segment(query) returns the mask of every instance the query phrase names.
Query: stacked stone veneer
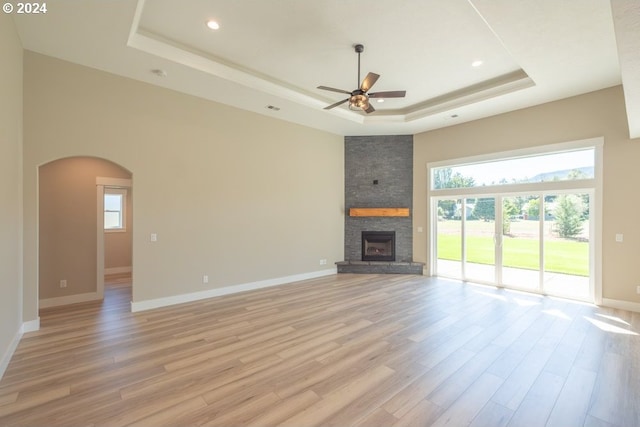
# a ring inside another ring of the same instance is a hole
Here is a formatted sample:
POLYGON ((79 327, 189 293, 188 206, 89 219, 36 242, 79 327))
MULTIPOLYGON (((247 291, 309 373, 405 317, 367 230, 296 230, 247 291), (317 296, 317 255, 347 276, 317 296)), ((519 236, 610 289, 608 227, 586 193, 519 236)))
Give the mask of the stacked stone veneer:
POLYGON ((345 261, 338 264, 338 272, 406 273, 422 273, 422 264, 418 265, 412 262, 413 166, 413 135, 402 135, 398 136, 365 136, 345 137, 345 261), (361 243, 361 231, 396 231, 396 262, 362 262, 361 243), (410 208, 410 217, 349 217, 349 208, 385 208, 383 207, 410 208))

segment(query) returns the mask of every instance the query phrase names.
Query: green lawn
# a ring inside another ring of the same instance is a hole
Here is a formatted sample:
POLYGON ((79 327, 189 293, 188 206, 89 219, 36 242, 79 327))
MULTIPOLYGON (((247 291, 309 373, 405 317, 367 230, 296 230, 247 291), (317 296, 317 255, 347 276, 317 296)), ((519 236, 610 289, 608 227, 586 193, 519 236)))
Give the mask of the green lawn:
MULTIPOLYGON (((588 253, 589 249, 588 242, 582 242, 567 240, 546 240, 545 245, 545 271, 575 275, 588 276, 589 258, 588 253)), ((539 266, 539 241, 532 239, 503 237, 503 264, 507 267, 511 267, 537 270, 539 266)), ((467 236, 467 261, 482 264, 494 264, 494 245, 493 238, 488 236, 467 236)), ((457 261, 461 260, 460 250, 461 246, 460 236, 453 234, 439 234, 438 239, 438 258, 457 261)))

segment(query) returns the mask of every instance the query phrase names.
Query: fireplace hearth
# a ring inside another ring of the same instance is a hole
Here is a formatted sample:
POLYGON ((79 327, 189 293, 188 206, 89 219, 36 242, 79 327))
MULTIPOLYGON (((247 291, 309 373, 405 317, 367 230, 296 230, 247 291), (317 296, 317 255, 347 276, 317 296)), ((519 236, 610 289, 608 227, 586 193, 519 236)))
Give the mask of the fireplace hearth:
POLYGON ((362 261, 395 261, 395 231, 362 231, 362 261))

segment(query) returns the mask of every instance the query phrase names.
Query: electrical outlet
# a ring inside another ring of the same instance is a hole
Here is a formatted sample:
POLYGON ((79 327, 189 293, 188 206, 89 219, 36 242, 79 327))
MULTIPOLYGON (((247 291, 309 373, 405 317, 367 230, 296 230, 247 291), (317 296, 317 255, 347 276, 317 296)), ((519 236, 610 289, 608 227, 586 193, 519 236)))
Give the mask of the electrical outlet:
POLYGON ((60 288, 66 288, 67 286, 67 280, 65 279, 62 280, 61 279, 59 284, 60 288))
POLYGON ((209 278, 208 275, 203 275, 203 279, 202 280, 203 284, 207 284, 209 282, 209 278))
POLYGON ((637 286, 636 291, 637 294, 640 294, 640 286, 637 286))
POLYGON ((325 259, 321 259, 319 263, 321 264, 319 265, 325 265, 327 264, 327 260, 325 259))

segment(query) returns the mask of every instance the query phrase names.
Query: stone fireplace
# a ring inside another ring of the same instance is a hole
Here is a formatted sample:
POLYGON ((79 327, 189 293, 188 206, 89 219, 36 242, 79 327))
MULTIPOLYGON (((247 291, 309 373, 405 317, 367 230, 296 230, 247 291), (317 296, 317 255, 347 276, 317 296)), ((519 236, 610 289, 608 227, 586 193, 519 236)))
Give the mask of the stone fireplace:
POLYGON ((413 194, 413 135, 393 135, 391 136, 369 136, 345 137, 345 260, 337 263, 338 273, 399 273, 422 274, 423 264, 413 262, 412 256, 413 244, 412 208, 413 194), (385 238, 384 243, 381 237, 386 233, 393 234, 393 239, 385 238), (372 233, 368 244, 364 241, 365 233, 372 233))

